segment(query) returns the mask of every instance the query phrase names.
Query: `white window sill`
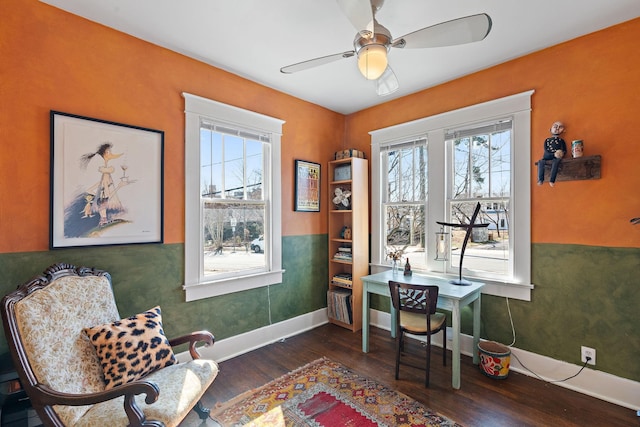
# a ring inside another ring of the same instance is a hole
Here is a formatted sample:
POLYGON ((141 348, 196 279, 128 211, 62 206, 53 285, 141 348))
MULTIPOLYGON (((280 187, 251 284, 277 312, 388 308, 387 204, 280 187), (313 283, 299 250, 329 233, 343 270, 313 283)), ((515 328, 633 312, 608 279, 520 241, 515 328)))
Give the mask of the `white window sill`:
POLYGON ((282 276, 285 270, 275 271, 246 276, 230 278, 212 282, 198 283, 182 286, 185 291, 185 297, 187 302, 207 298, 233 293, 266 286, 276 284, 282 283, 282 276))

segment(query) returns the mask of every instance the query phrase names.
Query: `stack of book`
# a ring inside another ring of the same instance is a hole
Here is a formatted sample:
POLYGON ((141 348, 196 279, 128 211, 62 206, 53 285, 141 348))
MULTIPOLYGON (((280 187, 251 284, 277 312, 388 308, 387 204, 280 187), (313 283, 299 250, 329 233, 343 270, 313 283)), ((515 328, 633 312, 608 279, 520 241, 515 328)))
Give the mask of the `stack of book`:
POLYGON ((348 273, 339 273, 335 275, 334 275, 332 279, 332 283, 335 285, 342 287, 351 288, 352 286, 352 275, 348 273))
POLYGON ((345 246, 341 246, 339 247, 338 248, 338 252, 335 253, 333 259, 336 260, 352 262, 352 258, 351 247, 345 246))
POLYGON ((327 292, 328 317, 347 324, 352 324, 352 309, 351 292, 345 289, 332 289, 327 292))

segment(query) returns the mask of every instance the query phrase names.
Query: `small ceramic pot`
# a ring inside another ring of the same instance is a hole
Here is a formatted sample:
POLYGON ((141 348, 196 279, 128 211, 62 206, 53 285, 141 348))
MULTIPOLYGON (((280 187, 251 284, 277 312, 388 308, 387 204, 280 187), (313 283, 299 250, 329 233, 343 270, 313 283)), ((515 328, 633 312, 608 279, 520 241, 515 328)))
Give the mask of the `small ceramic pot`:
POLYGON ((572 143, 571 147, 572 157, 575 158, 582 157, 583 155, 583 148, 584 150, 583 141, 581 140, 574 140, 572 143))

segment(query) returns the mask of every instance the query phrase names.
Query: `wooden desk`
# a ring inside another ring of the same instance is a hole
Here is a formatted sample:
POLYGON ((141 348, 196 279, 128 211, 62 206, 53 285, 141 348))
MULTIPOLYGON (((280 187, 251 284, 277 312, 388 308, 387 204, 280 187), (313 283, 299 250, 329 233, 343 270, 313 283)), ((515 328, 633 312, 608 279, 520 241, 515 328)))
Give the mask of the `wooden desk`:
MULTIPOLYGON (((369 315, 370 293, 386 296, 390 296, 388 281, 392 280, 419 285, 436 285, 440 288, 437 307, 452 312, 452 386, 455 390, 460 388, 460 309, 472 303, 473 313, 473 363, 478 365, 479 359, 476 349, 479 341, 480 329, 481 289, 485 284, 478 282, 472 282, 472 285, 466 286, 453 285, 446 279, 433 276, 421 275, 415 273, 411 276, 405 276, 401 273, 394 273, 391 270, 362 277, 363 293, 362 328, 362 350, 366 353, 369 348, 369 315)), ((395 338, 396 325, 395 310, 391 304, 391 335, 395 338)))

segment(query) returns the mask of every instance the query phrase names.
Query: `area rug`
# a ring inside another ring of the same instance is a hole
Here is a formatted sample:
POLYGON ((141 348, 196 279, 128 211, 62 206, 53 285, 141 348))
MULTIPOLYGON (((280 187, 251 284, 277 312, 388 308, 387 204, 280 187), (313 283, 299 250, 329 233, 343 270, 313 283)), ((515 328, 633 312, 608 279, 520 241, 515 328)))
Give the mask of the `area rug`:
POLYGON ((338 363, 322 358, 295 370, 257 389, 245 393, 213 409, 210 417, 225 427, 242 426, 270 427, 301 426, 345 427, 350 426, 453 426, 460 427, 460 425, 434 412, 415 400, 384 385, 358 374, 338 363))

